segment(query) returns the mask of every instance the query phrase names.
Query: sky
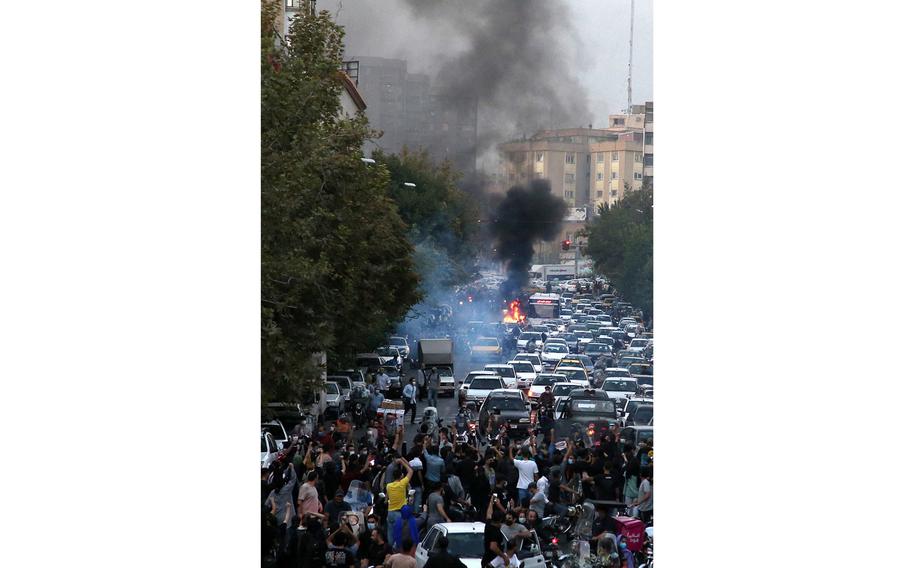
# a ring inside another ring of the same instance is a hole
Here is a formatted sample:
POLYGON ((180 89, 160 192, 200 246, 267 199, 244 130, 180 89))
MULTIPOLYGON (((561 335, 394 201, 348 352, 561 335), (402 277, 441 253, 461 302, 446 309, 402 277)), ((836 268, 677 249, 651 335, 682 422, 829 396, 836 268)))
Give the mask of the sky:
MULTIPOLYGON (((318 0, 317 8, 329 10, 346 29, 346 56, 367 55, 408 60, 408 72, 420 72, 435 76, 442 63, 470 48, 471 40, 466 36, 475 28, 495 20, 487 11, 512 5, 525 6, 516 0, 318 0)), ((533 31, 534 42, 541 43, 540 37, 546 37, 556 65, 547 68, 563 72, 577 81, 587 98, 590 117, 595 126, 607 126, 607 115, 623 112, 626 106, 626 82, 629 52, 629 21, 631 0, 550 0, 544 5, 547 11, 545 30, 537 26, 533 31), (558 19, 564 12, 565 20, 558 19)), ((635 4, 633 74, 633 105, 653 99, 652 1, 637 0, 635 4)), ((525 22, 516 22, 515 27, 520 29, 525 22)))

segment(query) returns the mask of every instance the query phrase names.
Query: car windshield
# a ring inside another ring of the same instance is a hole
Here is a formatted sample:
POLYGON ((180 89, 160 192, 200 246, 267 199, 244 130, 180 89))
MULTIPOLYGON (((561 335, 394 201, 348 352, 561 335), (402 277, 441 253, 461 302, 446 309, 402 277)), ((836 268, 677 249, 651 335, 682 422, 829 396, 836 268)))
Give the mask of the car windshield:
POLYGON ((637 384, 635 381, 621 380, 605 380, 601 388, 606 391, 635 392, 637 391, 637 384))
POLYGON ((539 333, 523 332, 519 337, 520 340, 535 340, 540 339, 541 335, 539 333))
POLYGON ((533 373, 534 371, 533 365, 528 362, 515 362, 511 364, 516 372, 525 373, 533 373))
POLYGON ((593 339, 593 334, 589 331, 579 331, 575 334, 580 338, 584 338, 593 339))
POLYGON ((564 373, 568 379, 574 381, 582 381, 587 380, 584 370, 578 369, 571 369, 561 368, 560 371, 563 375, 564 373))
POLYGON ((513 368, 509 366, 498 366, 494 367, 488 367, 488 369, 495 372, 501 376, 509 378, 515 378, 515 372, 513 368))
POLYGON ((497 409, 502 410, 525 410, 525 405, 521 398, 515 397, 497 397, 489 400, 489 408, 493 410, 497 409))
POLYGON ((481 532, 460 533, 448 532, 447 536, 448 540, 448 549, 449 554, 457 558, 470 558, 474 559, 483 557, 483 540, 484 534, 481 532))
POLYGON ((641 375, 646 374, 650 374, 650 366, 641 364, 634 364, 629 366, 629 370, 631 374, 641 375))
POLYGON ((571 405, 571 410, 576 413, 585 414, 615 414, 615 408, 611 400, 591 399, 581 399, 579 400, 572 400, 571 405))
POLYGON ((630 343, 630 347, 643 347, 647 345, 647 340, 645 339, 632 339, 634 340, 630 343))
POLYGON ((362 358, 356 358, 356 367, 372 367, 377 366, 382 362, 377 358, 369 358, 366 357, 362 358))
POLYGON ((390 340, 390 345, 401 346, 406 346, 407 344, 406 340, 404 338, 400 338, 392 337, 390 340))
POLYGON ((605 372, 607 377, 630 377, 630 371, 622 370, 609 370, 605 372))
POLYGON ((266 437, 265 436, 261 436, 261 452, 267 452, 268 450, 267 446, 266 437))
POLYGON ((529 361, 534 365, 540 365, 540 359, 538 355, 532 354, 520 354, 516 356, 516 359, 529 361))
POLYGON ((579 361, 583 364, 583 366, 589 367, 593 366, 593 363, 590 357, 582 355, 578 356, 579 361))
POLYGON ((646 423, 652 419, 653 415, 653 406, 649 405, 640 406, 635 410, 634 417, 634 421, 641 423, 646 423))
POLYGON ((639 441, 652 440, 654 436, 653 433, 653 429, 642 429, 638 431, 638 437, 639 441))
POLYGON ((546 346, 545 351, 549 353, 567 353, 568 351, 567 346, 560 344, 550 344, 546 346))
POLYGON ((562 379, 562 377, 554 377, 550 376, 540 375, 533 381, 533 385, 551 385, 558 381, 562 379))
POLYGON ((286 438, 280 426, 272 424, 262 426, 262 429, 269 432, 275 440, 282 440, 286 438))
POLYGON ((479 338, 476 342, 476 346, 487 347, 494 347, 498 346, 498 341, 494 338, 479 338))
POLYGON ((378 355, 385 357, 393 357, 398 355, 398 351, 391 348, 381 348, 376 350, 378 355))
POLYGON ((601 353, 606 351, 609 349, 606 345, 598 343, 590 343, 585 349, 586 352, 593 353, 601 353))
POLYGON ((340 388, 345 389, 351 389, 350 379, 346 377, 331 377, 329 380, 334 383, 338 384, 340 388))
POLYGON ((339 389, 337 384, 335 383, 326 383, 325 388, 327 394, 339 394, 339 389))
POLYGON ((499 388, 503 388, 503 386, 500 379, 476 377, 470 384, 470 388, 473 390, 491 390, 499 388))
POLYGON ((579 388, 575 385, 561 385, 553 387, 552 391, 555 396, 565 396, 569 394, 573 390, 579 388))

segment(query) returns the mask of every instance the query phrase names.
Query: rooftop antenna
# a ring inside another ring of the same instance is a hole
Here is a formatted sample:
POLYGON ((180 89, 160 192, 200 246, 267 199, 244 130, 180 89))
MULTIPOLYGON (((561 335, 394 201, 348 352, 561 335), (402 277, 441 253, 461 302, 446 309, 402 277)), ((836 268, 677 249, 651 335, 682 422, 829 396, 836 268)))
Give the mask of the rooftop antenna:
POLYGON ((631 0, 630 31, 630 51, 628 68, 627 87, 627 114, 631 116, 632 112, 632 87, 631 83, 632 71, 633 37, 634 25, 634 0, 631 0))

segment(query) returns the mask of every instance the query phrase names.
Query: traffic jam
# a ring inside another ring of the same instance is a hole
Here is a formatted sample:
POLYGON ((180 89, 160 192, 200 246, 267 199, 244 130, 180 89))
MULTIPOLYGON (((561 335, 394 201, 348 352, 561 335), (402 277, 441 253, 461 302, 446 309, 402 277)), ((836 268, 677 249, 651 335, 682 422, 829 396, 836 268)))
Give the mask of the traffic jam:
POLYGON ((328 371, 323 391, 303 403, 275 409, 275 418, 262 423, 262 500, 269 514, 270 557, 275 565, 312 566, 399 566, 646 567, 653 566, 653 335, 642 311, 624 300, 608 281, 593 278, 531 283, 515 298, 502 299, 501 276, 488 272, 369 353, 357 354, 355 368, 328 371))

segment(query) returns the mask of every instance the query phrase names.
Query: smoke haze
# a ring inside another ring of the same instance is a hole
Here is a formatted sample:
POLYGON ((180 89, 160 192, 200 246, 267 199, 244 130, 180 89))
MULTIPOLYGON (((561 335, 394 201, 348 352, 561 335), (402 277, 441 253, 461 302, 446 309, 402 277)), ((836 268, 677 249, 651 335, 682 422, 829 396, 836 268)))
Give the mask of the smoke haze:
POLYGON ((578 80, 583 68, 582 46, 572 23, 568 2, 560 0, 396 0, 385 2, 357 2, 349 0, 341 3, 338 21, 347 28, 347 55, 374 55, 407 59, 409 72, 422 72, 431 76, 435 90, 450 98, 454 107, 464 108, 478 104, 478 154, 482 155, 497 143, 543 129, 587 126, 592 120, 586 88, 578 80))

